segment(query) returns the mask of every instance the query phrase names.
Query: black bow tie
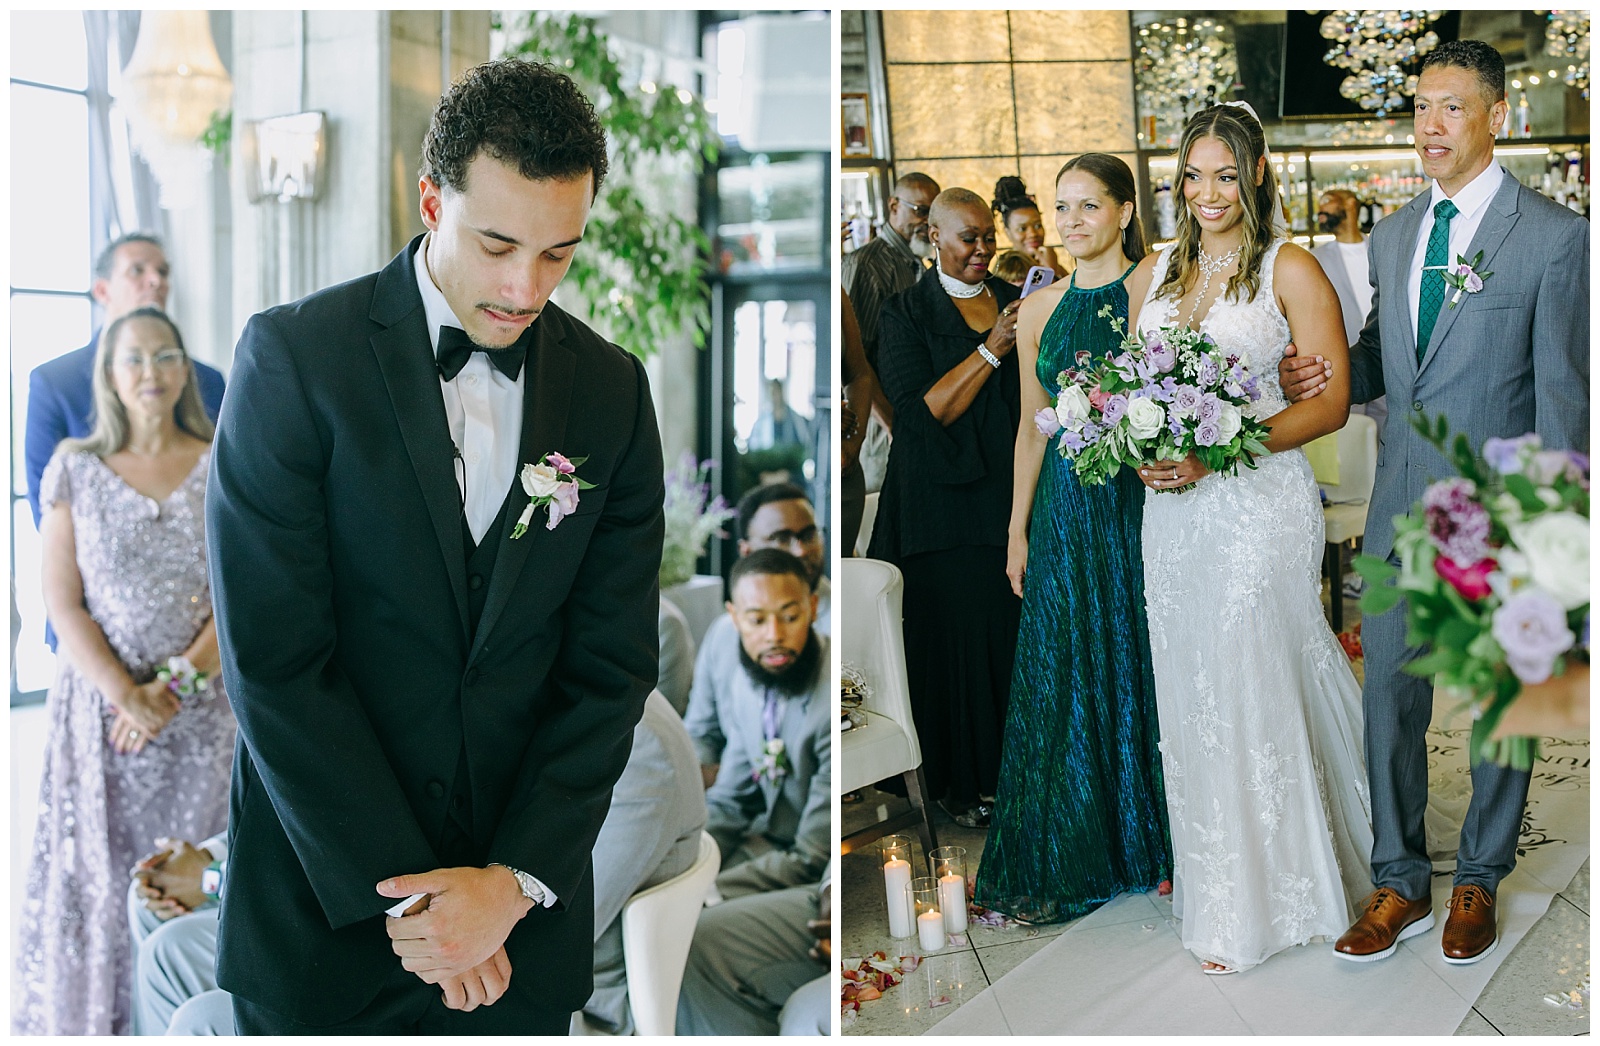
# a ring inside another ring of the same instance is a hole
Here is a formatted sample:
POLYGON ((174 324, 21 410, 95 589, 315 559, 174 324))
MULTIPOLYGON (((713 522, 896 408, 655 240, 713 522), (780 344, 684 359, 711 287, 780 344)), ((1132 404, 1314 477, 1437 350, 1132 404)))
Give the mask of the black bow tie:
POLYGON ((463 329, 451 326, 440 326, 438 342, 437 365, 444 381, 453 381, 475 352, 484 352, 492 364, 508 378, 515 382, 523 366, 533 328, 531 322, 521 336, 510 346, 500 349, 488 349, 473 343, 463 329))

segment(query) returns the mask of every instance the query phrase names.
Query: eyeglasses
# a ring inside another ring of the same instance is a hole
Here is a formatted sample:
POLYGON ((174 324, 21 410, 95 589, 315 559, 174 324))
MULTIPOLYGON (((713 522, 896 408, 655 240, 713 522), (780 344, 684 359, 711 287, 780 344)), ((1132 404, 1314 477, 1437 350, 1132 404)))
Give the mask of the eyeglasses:
POLYGON ((897 195, 892 198, 898 201, 909 209, 915 218, 926 218, 929 214, 931 209, 930 205, 920 205, 914 204, 902 197, 897 195))
POLYGON ((113 363, 115 367, 130 374, 142 372, 147 365, 158 371, 171 371, 181 368, 186 362, 186 356, 181 349, 170 349, 159 352, 151 358, 135 353, 115 356, 113 363))

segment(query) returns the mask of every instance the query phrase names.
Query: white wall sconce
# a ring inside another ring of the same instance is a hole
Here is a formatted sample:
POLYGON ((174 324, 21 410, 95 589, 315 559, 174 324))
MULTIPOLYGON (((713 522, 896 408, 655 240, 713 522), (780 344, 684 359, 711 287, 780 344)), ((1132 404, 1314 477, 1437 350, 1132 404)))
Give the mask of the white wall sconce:
POLYGON ((251 203, 286 202, 297 199, 314 202, 320 192, 326 151, 326 115, 318 110, 247 122, 241 143, 246 164, 245 172, 247 196, 251 203))

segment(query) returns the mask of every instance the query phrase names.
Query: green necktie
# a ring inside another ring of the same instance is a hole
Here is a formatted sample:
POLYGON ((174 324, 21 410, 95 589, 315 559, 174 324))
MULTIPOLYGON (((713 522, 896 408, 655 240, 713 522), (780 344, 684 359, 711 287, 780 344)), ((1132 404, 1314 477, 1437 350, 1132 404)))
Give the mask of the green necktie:
POLYGON ((1448 265, 1449 221, 1460 211, 1451 201, 1446 198, 1434 206, 1435 219, 1427 246, 1420 287, 1417 323, 1417 359, 1420 364, 1427 347, 1444 299, 1445 285, 1443 266, 1448 265))

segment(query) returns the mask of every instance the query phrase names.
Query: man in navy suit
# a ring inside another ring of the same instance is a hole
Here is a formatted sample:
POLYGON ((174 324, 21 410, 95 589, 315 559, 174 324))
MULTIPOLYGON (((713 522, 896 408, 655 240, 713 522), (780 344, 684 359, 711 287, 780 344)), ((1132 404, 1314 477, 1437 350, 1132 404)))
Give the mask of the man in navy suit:
MULTIPOLYGON (((28 497, 36 526, 40 519, 39 488, 42 474, 61 439, 86 437, 92 428, 92 370, 99 333, 97 329, 89 344, 42 364, 31 371, 25 443, 28 497)), ((112 242, 97 258, 91 292, 104 311, 104 323, 109 323, 134 309, 149 306, 165 309, 169 289, 169 265, 159 240, 146 233, 129 233, 112 242)), ((195 361, 200 393, 212 421, 218 416, 225 382, 218 370, 195 361)))

